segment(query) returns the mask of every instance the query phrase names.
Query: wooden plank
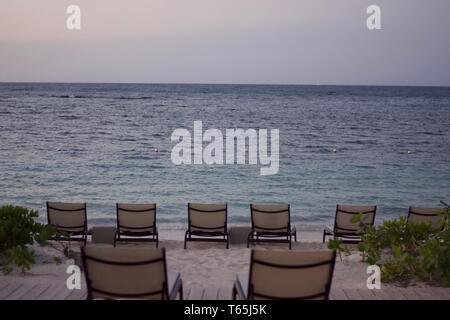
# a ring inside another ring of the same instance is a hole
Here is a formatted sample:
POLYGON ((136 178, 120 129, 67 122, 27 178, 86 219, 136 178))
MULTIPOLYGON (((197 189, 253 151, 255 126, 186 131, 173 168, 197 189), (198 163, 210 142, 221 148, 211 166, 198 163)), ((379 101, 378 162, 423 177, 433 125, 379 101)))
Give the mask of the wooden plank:
POLYGON ((10 283, 7 281, 2 281, 4 280, 0 281, 0 291, 8 285, 10 283))
POLYGON ((335 300, 346 300, 350 299, 348 297, 343 290, 344 289, 338 288, 334 288, 333 290, 332 288, 330 295, 330 299, 335 300))
POLYGON ((343 289, 343 290, 347 296, 348 296, 349 300, 363 300, 363 299, 359 294, 356 289, 343 289))
POLYGON ((194 285, 193 287, 192 285, 188 298, 187 296, 187 300, 202 300, 203 298, 204 293, 204 289, 202 286, 198 285, 194 285))
POLYGON ((40 294, 50 286, 49 284, 48 284, 41 283, 37 284, 30 290, 20 297, 21 300, 33 300, 37 298, 40 294))
POLYGON ((187 300, 190 294, 191 287, 183 287, 183 299, 186 300, 187 300))
POLYGON ((396 290, 400 292, 401 296, 402 294, 405 300, 412 300, 417 299, 417 296, 412 292, 411 292, 410 288, 406 287, 396 287, 396 290))
POLYGON ((75 290, 71 290, 70 294, 64 299, 66 300, 85 300, 87 296, 87 294, 86 290, 82 290, 73 289, 75 290))
POLYGON ((67 289, 69 288, 65 287, 63 288, 52 297, 52 300, 64 300, 71 294, 73 290, 67 289))
POLYGON ((392 298, 392 300, 404 300, 407 298, 401 293, 400 289, 399 289, 395 287, 391 287, 386 289, 389 293, 392 298))
POLYGON ((35 284, 25 283, 19 288, 15 291, 10 294, 6 297, 6 300, 17 300, 21 298, 24 295, 35 287, 35 284))
POLYGON ((218 300, 231 300, 232 298, 232 289, 230 288, 219 288, 218 293, 218 300))
POLYGON ((54 284, 50 284, 48 288, 41 293, 36 299, 37 300, 51 300, 51 297, 56 294, 56 293, 60 288, 60 286, 54 284))
POLYGON ((63 300, 73 291, 69 289, 68 289, 66 285, 66 284, 62 285, 55 285, 53 290, 52 290, 49 292, 47 292, 47 299, 50 300, 63 300))
POLYGON ((370 290, 372 289, 356 289, 358 293, 362 298, 364 300, 377 300, 377 298, 373 293, 372 291, 377 289, 370 290))
POLYGON ((435 299, 430 291, 427 290, 427 288, 413 288, 412 291, 417 295, 417 299, 428 300, 433 300, 435 299))
POLYGON ((206 287, 204 291, 203 300, 217 300, 218 298, 218 290, 220 290, 216 287, 206 287))
POLYGON ((6 298, 7 296, 11 294, 15 291, 19 289, 22 285, 20 282, 12 282, 10 283, 0 291, 0 300, 2 300, 6 298))
POLYGON ((393 300, 394 298, 388 290, 389 289, 385 288, 381 287, 383 288, 378 290, 374 290, 371 292, 375 295, 376 299, 381 300, 393 300))
POLYGON ((450 300, 450 288, 434 287, 433 289, 436 294, 444 300, 450 300))

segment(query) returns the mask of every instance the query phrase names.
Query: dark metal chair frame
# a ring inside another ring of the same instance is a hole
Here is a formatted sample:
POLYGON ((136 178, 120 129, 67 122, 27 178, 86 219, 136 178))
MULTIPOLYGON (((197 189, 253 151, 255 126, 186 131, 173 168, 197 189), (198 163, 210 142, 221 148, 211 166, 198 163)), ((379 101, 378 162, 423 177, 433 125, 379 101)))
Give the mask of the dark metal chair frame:
POLYGON ((432 217, 439 216, 439 214, 438 213, 434 214, 425 214, 416 212, 412 210, 413 208, 414 207, 410 206, 408 212, 407 220, 408 219, 409 221, 410 216, 413 215, 421 216, 432 217))
POLYGON ((254 259, 254 251, 252 250, 251 254, 251 258, 248 283, 247 294, 246 294, 241 285, 240 281, 235 281, 233 286, 232 295, 233 300, 237 299, 238 295, 240 299, 249 300, 254 300, 256 296, 264 299, 287 300, 302 300, 318 298, 323 296, 327 301, 329 297, 335 264, 336 256, 336 251, 333 251, 332 259, 324 262, 300 265, 286 265, 271 263, 254 259), (325 291, 318 294, 308 296, 290 297, 288 298, 269 295, 259 293, 254 291, 253 285, 251 282, 252 270, 254 264, 259 264, 275 268, 288 269, 300 269, 311 268, 328 264, 332 265, 331 266, 331 271, 328 278, 328 281, 325 287, 325 291))
POLYGON ((248 249, 251 243, 259 243, 263 242, 268 243, 268 242, 279 243, 289 243, 289 249, 293 248, 292 247, 292 235, 296 243, 297 241, 297 231, 295 227, 291 227, 290 214, 290 206, 289 204, 287 210, 267 211, 259 210, 254 208, 252 203, 250 204, 251 216, 252 229, 248 235, 247 244, 248 249), (267 228, 256 226, 253 217, 253 211, 269 214, 273 213, 274 214, 278 213, 287 212, 289 221, 287 227, 279 228, 267 228), (264 229, 268 231, 257 231, 254 229, 264 229), (286 229, 290 231, 276 231, 279 230, 283 230, 286 229), (279 239, 283 237, 286 237, 286 239, 279 239))
POLYGON ((132 242, 155 242, 157 249, 159 244, 159 236, 158 231, 156 225, 156 204, 154 204, 154 207, 150 209, 145 209, 133 210, 121 208, 119 203, 116 203, 116 216, 117 226, 116 237, 116 241, 123 242, 129 241, 132 242), (120 223, 119 214, 119 210, 127 212, 134 212, 138 213, 147 212, 154 212, 154 216, 155 215, 153 224, 150 226, 138 227, 134 227, 126 226, 120 223), (121 231, 121 227, 124 228, 136 230, 137 231, 131 231, 127 230, 121 231), (152 231, 138 231, 143 230, 152 228, 152 231), (121 236, 126 236, 126 238, 121 238, 121 236))
POLYGON ((116 262, 104 260, 89 256, 85 252, 84 245, 81 249, 83 265, 86 266, 86 260, 92 260, 99 263, 118 266, 137 266, 148 265, 162 261, 164 262, 165 277, 165 281, 161 290, 134 294, 126 294, 103 291, 92 286, 92 281, 89 276, 89 272, 88 268, 84 267, 87 289, 87 300, 92 300, 93 298, 92 292, 96 292, 119 298, 138 299, 150 295, 161 293, 161 300, 174 300, 179 293, 180 300, 183 300, 183 287, 181 278, 176 279, 172 292, 169 292, 168 281, 166 257, 165 248, 162 248, 163 256, 160 258, 145 261, 133 262, 116 262))
POLYGON ((227 227, 228 213, 228 206, 229 205, 225 204, 225 209, 213 210, 204 210, 193 208, 191 207, 191 203, 188 203, 188 228, 185 233, 184 244, 184 249, 186 249, 188 241, 217 242, 226 242, 226 249, 229 249, 229 235, 227 227), (225 211, 225 222, 223 226, 211 227, 206 228, 194 225, 191 222, 190 215, 191 209, 192 211, 208 213, 221 212, 225 211), (223 231, 211 231, 219 228, 223 228, 223 231), (191 226, 197 229, 204 229, 202 230, 191 230, 191 226), (219 238, 207 238, 210 237, 218 237, 223 236, 223 239, 219 238))
POLYGON ((337 225, 337 217, 339 212, 347 214, 353 214, 355 215, 360 213, 365 214, 373 213, 373 217, 371 222, 366 225, 373 226, 375 221, 377 206, 374 206, 373 210, 362 212, 352 212, 339 209, 339 204, 336 207, 335 219, 334 223, 333 230, 329 230, 329 228, 325 228, 323 231, 323 244, 325 241, 327 236, 331 236, 335 239, 341 238, 343 243, 359 243, 361 240, 361 234, 357 230, 351 229, 347 229, 340 227, 338 228, 342 230, 347 230, 347 232, 336 231, 338 226, 337 225))
POLYGON ((47 223, 55 227, 57 231, 67 233, 69 237, 52 237, 51 240, 77 241, 82 242, 86 245, 88 232, 87 223, 87 210, 86 203, 79 203, 83 205, 83 208, 77 209, 62 209, 50 206, 48 201, 46 202, 47 214, 47 223), (50 216, 49 209, 56 210, 62 212, 75 212, 84 211, 85 222, 83 225, 71 226, 58 226, 52 223, 50 216), (76 231, 72 232, 64 229, 68 229, 73 228, 83 228, 83 231, 76 231))
MULTIPOLYGON (((409 221, 411 215, 423 216, 430 217, 434 217, 439 216, 439 213, 433 214, 425 214, 416 212, 412 210, 415 207, 410 206, 408 212, 407 221, 409 221)), ((446 205, 445 203, 442 204, 446 205)), ((444 208, 443 209, 444 211, 444 208)))

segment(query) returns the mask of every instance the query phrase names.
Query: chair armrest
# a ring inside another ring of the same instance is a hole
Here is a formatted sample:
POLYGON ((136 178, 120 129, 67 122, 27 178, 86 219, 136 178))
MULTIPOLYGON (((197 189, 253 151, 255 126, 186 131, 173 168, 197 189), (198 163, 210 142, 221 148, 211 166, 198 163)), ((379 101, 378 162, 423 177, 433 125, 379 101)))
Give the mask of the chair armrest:
POLYGON ((334 230, 333 230, 334 228, 330 226, 326 226, 324 229, 325 234, 333 235, 334 234, 334 230))

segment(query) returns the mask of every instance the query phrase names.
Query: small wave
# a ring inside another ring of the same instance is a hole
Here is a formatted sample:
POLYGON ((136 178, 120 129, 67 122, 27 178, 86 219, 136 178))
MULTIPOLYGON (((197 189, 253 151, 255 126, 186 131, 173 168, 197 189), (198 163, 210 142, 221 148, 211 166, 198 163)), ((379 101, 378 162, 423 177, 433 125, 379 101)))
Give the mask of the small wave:
POLYGON ((150 160, 154 159, 154 157, 142 155, 134 155, 130 156, 125 156, 124 158, 128 160, 150 160))
POLYGON ((67 120, 75 120, 82 119, 78 116, 72 115, 62 115, 64 116, 59 116, 60 119, 67 120))
POLYGON ((441 132, 432 132, 427 131, 423 132, 417 132, 420 134, 427 135, 438 136, 445 135, 441 132))
POLYGON ((44 95, 40 95, 40 97, 62 98, 65 99, 103 99, 124 100, 149 100, 154 98, 151 96, 142 96, 138 97, 132 96, 118 96, 120 97, 115 96, 111 96, 85 95, 79 95, 63 94, 61 95, 49 95, 51 96, 44 95))
POLYGON ((376 168, 375 166, 361 165, 355 165, 352 167, 363 169, 376 169, 376 168))

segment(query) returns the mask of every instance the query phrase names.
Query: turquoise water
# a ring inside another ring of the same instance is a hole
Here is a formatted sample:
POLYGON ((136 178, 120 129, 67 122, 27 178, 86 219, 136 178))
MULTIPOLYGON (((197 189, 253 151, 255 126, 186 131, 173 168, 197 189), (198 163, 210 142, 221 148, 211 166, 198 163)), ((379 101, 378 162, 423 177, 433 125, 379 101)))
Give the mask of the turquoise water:
POLYGON ((230 222, 249 222, 249 203, 291 203, 293 221, 316 224, 332 221, 336 203, 373 203, 378 205, 378 219, 406 214, 408 205, 437 206, 440 200, 450 200, 450 88, 317 86, 188 85, 88 84, 0 84, 0 202, 24 205, 41 211, 45 216, 45 201, 87 201, 89 219, 94 222, 115 218, 115 202, 156 202, 158 206, 158 222, 185 223, 187 202, 228 202, 230 222), (260 176, 260 165, 208 165, 175 166, 169 157, 173 146, 170 137, 174 129, 184 127, 192 131, 195 120, 202 120, 204 129, 249 128, 274 128, 280 130, 280 169, 277 175, 260 176))

